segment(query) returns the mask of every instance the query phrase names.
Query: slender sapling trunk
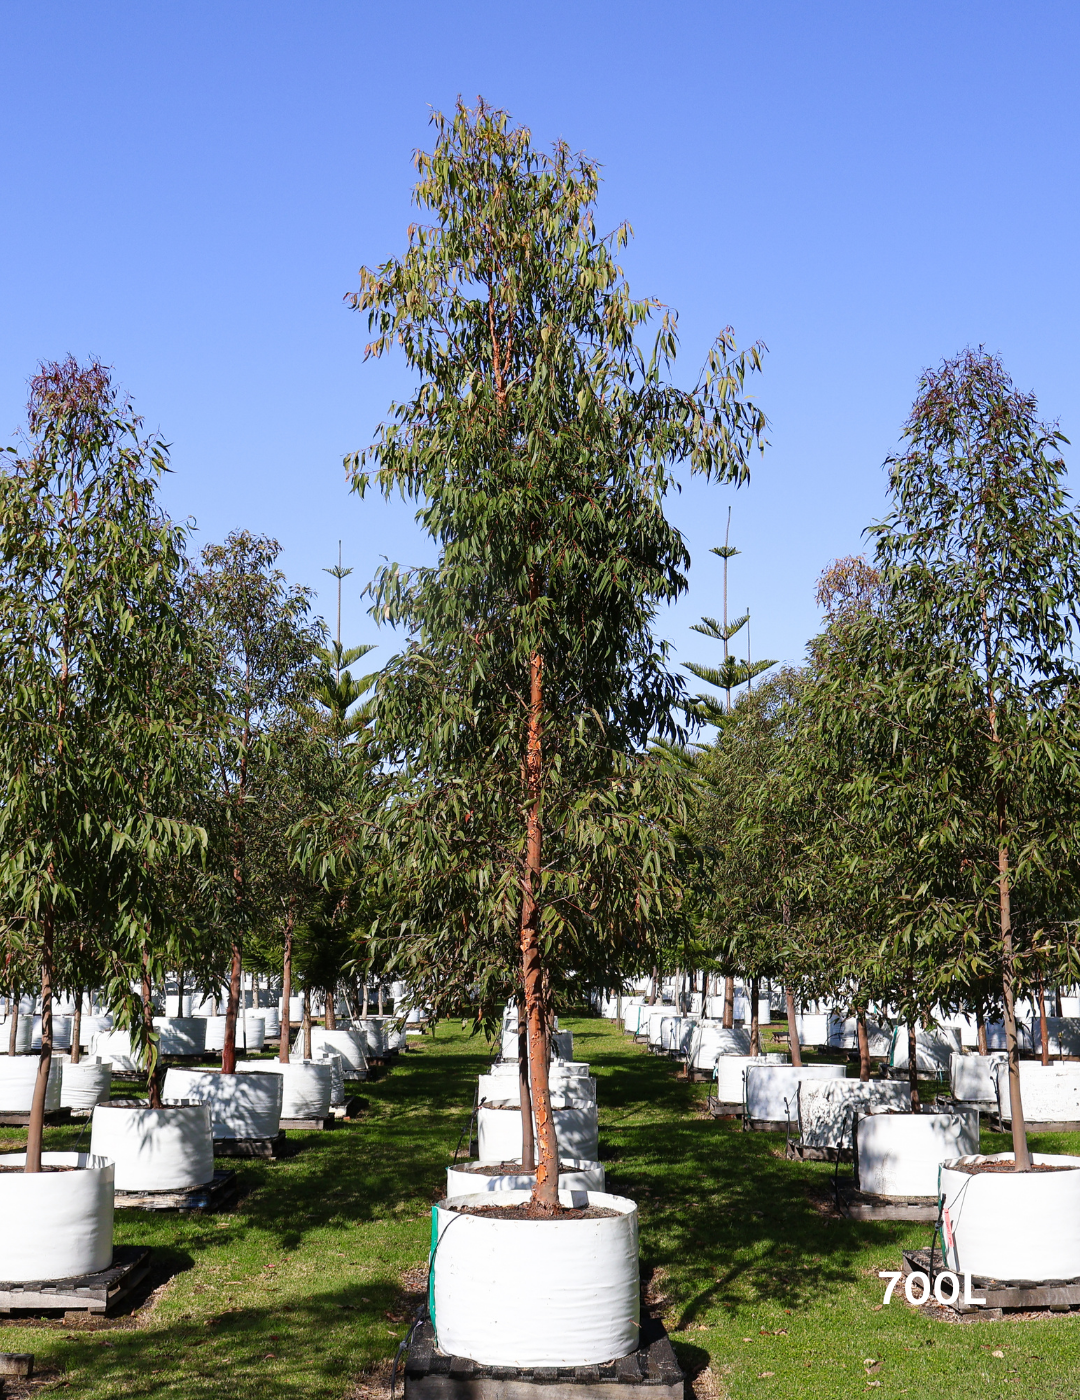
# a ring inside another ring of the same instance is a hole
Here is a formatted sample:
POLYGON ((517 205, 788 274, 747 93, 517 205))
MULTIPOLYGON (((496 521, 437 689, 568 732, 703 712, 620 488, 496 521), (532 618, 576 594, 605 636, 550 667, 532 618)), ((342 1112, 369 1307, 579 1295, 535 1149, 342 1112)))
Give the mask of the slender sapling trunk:
POLYGON ((785 996, 791 1061, 793 1066, 801 1066, 803 1062, 798 1029, 796 1005, 793 992, 789 984, 785 984, 785 996))
POLYGON ((325 1012, 324 1019, 326 1030, 336 1030, 336 1018, 335 995, 332 988, 325 991, 325 1012))
POLYGON ((160 1064, 157 1046, 154 1039, 152 989, 149 970, 149 953, 144 949, 142 954, 141 977, 141 1001, 143 1029, 147 1047, 146 1078, 148 1101, 148 1106, 153 1109, 162 1108, 160 1077, 160 1064))
POLYGON ((310 991, 305 987, 303 995, 302 1027, 303 1033, 303 1058, 309 1061, 312 1057, 312 1024, 310 998, 310 991))
POLYGON ((1043 979, 1041 972, 1037 980, 1037 992, 1039 1003, 1039 1016, 1041 1047, 1041 1062, 1044 1067, 1048 1066, 1050 1061, 1048 1041, 1048 1032, 1043 979))
POLYGON ((734 1026, 734 976, 726 976, 724 984, 724 999, 722 1027, 731 1030, 734 1026))
POLYGON ((240 1004, 242 975, 241 964, 241 950, 239 942, 234 941, 232 945, 232 961, 226 1015, 226 1023, 222 1059, 222 1073, 231 1074, 236 1072, 236 1040, 238 1009, 240 1004))
POLYGON ((908 1049, 908 1068, 912 1110, 915 1114, 920 1111, 920 1101, 918 1085, 917 1054, 917 1025, 913 1011, 909 1010, 907 1029, 908 1049))
POLYGON ((870 1078, 870 1061, 865 1006, 860 1006, 857 1010, 856 1020, 860 1073, 860 1081, 866 1083, 870 1078))
POLYGON ((42 921, 41 982, 42 1009, 41 1032, 41 1048, 30 1113, 25 1164, 25 1173, 39 1173, 42 1169, 42 1147, 47 1089, 53 1049, 52 992, 54 915, 50 906, 45 912, 42 921))
POLYGON ((1009 1078, 1009 1090, 1015 1171, 1029 1171, 1033 1165, 1028 1145, 1020 1086, 1019 1053, 1014 1001, 1015 979, 1015 964, 1011 924, 1011 900, 1010 873, 1007 840, 1007 823, 1004 793, 999 787, 997 796, 999 913, 1002 950, 1003 1007, 1009 1078))
POLYGON ((755 976, 751 981, 751 991, 750 1054, 754 1056, 760 1056, 761 1052, 759 1017, 759 979, 755 976))
POLYGON ((8 1056, 14 1056, 17 1052, 17 1041, 21 994, 20 989, 14 989, 9 999, 9 1012, 10 1018, 8 1056))
POLYGON ((292 990, 292 963, 293 933, 295 921, 295 897, 290 902, 286 925, 283 961, 282 1004, 278 1062, 289 1063, 291 1033, 290 1010, 290 1002, 292 990))
POLYGON ((80 1052, 81 1030, 83 991, 79 989, 76 993, 72 1030, 70 1054, 70 1063, 74 1065, 80 1063, 80 1052))
POLYGON ((525 1172, 534 1171, 536 1166, 528 1046, 527 1014, 524 995, 519 994, 517 999, 518 1011, 518 1055, 520 1102, 522 1127, 522 1167, 525 1172))
POLYGON ((977 1035, 977 1048, 980 1055, 985 1056, 989 1053, 986 1021, 984 1005, 981 996, 976 1005, 975 1011, 977 1035))

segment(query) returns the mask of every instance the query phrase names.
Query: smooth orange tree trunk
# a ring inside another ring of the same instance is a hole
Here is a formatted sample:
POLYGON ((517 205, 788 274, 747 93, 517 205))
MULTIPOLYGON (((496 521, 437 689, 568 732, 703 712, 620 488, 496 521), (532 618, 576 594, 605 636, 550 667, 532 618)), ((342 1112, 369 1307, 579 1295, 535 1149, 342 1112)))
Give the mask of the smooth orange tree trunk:
POLYGON ((233 942, 232 947, 232 961, 226 1015, 226 1024, 222 1060, 222 1072, 229 1074, 236 1072, 236 1040, 237 1018, 241 995, 241 949, 238 942, 233 942))
POLYGON ((518 1012, 518 1051, 519 1087, 522 1127, 522 1167, 525 1172, 534 1171, 536 1164, 528 1046, 527 1014, 524 995, 517 998, 518 1012))
POLYGON ((283 961, 282 1005, 278 1059, 282 1063, 288 1063, 290 1054, 291 1025, 290 1018, 290 1001, 292 989, 292 961, 293 933, 295 921, 295 899, 291 900, 286 926, 283 961))
POLYGON ((45 912, 42 921, 41 981, 42 1013, 41 1048, 30 1113, 26 1151, 25 1170, 28 1174, 42 1171, 42 1150, 46 1097, 53 1049, 52 994, 54 923, 53 911, 50 907, 45 912))

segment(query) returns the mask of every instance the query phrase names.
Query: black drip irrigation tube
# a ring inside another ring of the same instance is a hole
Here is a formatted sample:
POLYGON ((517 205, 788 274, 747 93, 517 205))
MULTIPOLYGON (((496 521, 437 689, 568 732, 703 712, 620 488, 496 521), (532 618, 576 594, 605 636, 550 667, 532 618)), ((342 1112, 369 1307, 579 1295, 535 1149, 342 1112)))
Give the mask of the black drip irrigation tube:
POLYGON ((456 1165, 463 1140, 468 1132, 467 1152, 471 1155, 473 1136, 473 1131, 480 1108, 487 1102, 486 1097, 480 1100, 478 1086, 474 1098, 474 1105, 467 1122, 460 1135, 452 1156, 450 1166, 456 1165))

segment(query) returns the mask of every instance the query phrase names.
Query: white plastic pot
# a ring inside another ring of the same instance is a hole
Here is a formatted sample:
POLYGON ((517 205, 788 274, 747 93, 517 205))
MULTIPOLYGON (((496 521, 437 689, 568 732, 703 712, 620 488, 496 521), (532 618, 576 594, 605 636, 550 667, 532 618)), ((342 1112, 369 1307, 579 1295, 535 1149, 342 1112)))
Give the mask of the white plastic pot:
MULTIPOLYGON (((312 1056, 316 1057, 324 1050, 337 1054, 340 1058, 347 1078, 366 1077, 367 1065, 363 1037, 356 1030, 327 1030, 323 1027, 313 1025, 311 1029, 311 1044, 312 1056)), ((303 1049, 303 1034, 301 1030, 293 1046, 293 1053, 301 1054, 303 1049)))
POLYGON ((112 1065, 95 1057, 80 1060, 77 1064, 63 1063, 60 1102, 60 1106, 75 1109, 89 1109, 109 1100, 111 1091, 112 1065))
MULTIPOLYGON (((113 1162, 87 1154, 71 1152, 43 1152, 42 1165, 71 1169, 28 1174, 20 1171, 0 1171, 0 1279, 11 1282, 70 1279, 107 1269, 113 1261, 113 1162)), ((24 1167, 25 1153, 0 1155, 0 1167, 24 1167)))
POLYGON ((200 1017, 154 1017, 153 1023, 158 1032, 159 1040, 159 1054, 164 1055, 201 1055, 205 1049, 205 1036, 207 1019, 200 1017))
POLYGON ((748 1056, 750 1040, 749 1033, 741 1028, 725 1029, 718 1021, 700 1021, 693 1029, 687 1049, 688 1062, 694 1068, 705 1071, 711 1071, 718 1055, 735 1055, 748 1056))
MULTIPOLYGON (((17 1113, 26 1113, 30 1111, 40 1061, 37 1055, 18 1055, 0 1060, 0 1112, 17 1113)), ((63 1066, 59 1058, 53 1057, 46 1089, 45 1111, 50 1112, 60 1108, 63 1066)))
POLYGON ((986 1056, 975 1054, 959 1054, 954 1052, 950 1061, 950 1090, 957 1103, 997 1105, 997 1090, 992 1067, 1001 1057, 1001 1052, 986 1056))
POLYGON ((193 1101, 206 1104, 210 1111, 214 1138, 259 1139, 276 1137, 280 1129, 283 1082, 279 1074, 253 1072, 227 1075, 215 1070, 174 1069, 167 1070, 162 1097, 170 1101, 193 1101))
POLYGON ((801 1046, 822 1047, 828 1045, 830 1015, 823 1012, 804 1012, 796 1015, 796 1025, 801 1046))
MULTIPOLYGON (((478 1159, 486 1164, 520 1160, 522 1153, 521 1113, 519 1108, 480 1107, 477 1117, 478 1141, 478 1159)), ((598 1156, 598 1125, 596 1104, 590 1104, 571 1108, 552 1109, 560 1159, 595 1160, 598 1156)))
POLYGON ((939 1167, 944 1160, 977 1153, 979 1144, 978 1112, 973 1109, 961 1109, 955 1112, 923 1114, 901 1113, 877 1113, 859 1117, 856 1129, 856 1175, 860 1190, 873 1195, 900 1197, 937 1196, 939 1167))
MULTIPOLYGON (((431 1291, 437 1345, 442 1352, 471 1358, 481 1364, 520 1367, 593 1365, 627 1355, 639 1346, 639 1292, 637 1207, 633 1201, 603 1193, 588 1193, 587 1203, 617 1211, 616 1215, 597 1219, 510 1220, 458 1214, 454 1206, 491 1204, 489 1192, 448 1199, 434 1207, 431 1291)), ((500 1203, 526 1203, 528 1191, 502 1193, 500 1203)), ((561 1193, 563 1204, 573 1204, 571 1193, 561 1193)))
MULTIPOLYGON (((1040 1061, 1023 1061, 1019 1062, 1021 1096, 1025 1121, 1029 1126, 1044 1122, 1071 1121, 1080 1120, 1080 1063, 1054 1062, 1044 1067, 1040 1061)), ((998 1109, 1003 1122, 1012 1122, 1007 1058, 996 1058, 990 1070, 995 1079, 998 1109)))
POLYGON ((758 1062, 747 1065, 744 1077, 744 1109, 750 1121, 767 1122, 798 1122, 798 1088, 800 1081, 807 1079, 844 1079, 846 1071, 845 1065, 820 1064, 799 1066, 771 1064, 758 1062))
MULTIPOLYGON (((69 1050, 71 1045, 72 1025, 72 1017, 53 1013, 52 1039, 54 1050, 69 1050)), ((31 1042, 30 1049, 35 1051, 41 1049, 41 1015, 35 1015, 32 1020, 31 1042)))
POLYGON ((102 1060, 111 1064, 115 1070, 123 1072, 142 1072, 143 1067, 139 1063, 133 1053, 129 1036, 127 1030, 116 1030, 100 1033, 92 1037, 90 1044, 91 1053, 102 1060))
MULTIPOLYGON (((16 1055, 30 1053, 31 1047, 33 1024, 32 1016, 20 1014, 16 1030, 16 1055)), ((9 1019, 5 1018, 0 1024, 0 1053, 7 1055, 9 1049, 11 1028, 9 1019)))
POLYGON ((330 1110, 333 1086, 333 1070, 330 1064, 299 1060, 283 1063, 275 1061, 238 1062, 237 1072, 254 1073, 273 1073, 282 1078, 282 1092, 281 1119, 294 1119, 325 1118, 330 1110))
POLYGON ((802 1145, 817 1148, 851 1148, 853 1141, 853 1131, 856 1114, 871 1107, 910 1112, 911 1104, 910 1086, 899 1081, 885 1080, 863 1082, 857 1079, 801 1079, 798 1088, 798 1118, 802 1145))
MULTIPOLYGON (((935 1026, 928 1030, 916 1029, 916 1061, 917 1071, 927 1074, 944 1074, 949 1071, 952 1054, 963 1050, 959 1031, 954 1026, 935 1026)), ((909 1042, 907 1026, 902 1024, 895 1028, 889 1055, 890 1068, 903 1069, 908 1068, 908 1056, 909 1042)))
MULTIPOLYGON (((482 1165, 477 1162, 447 1168, 447 1197, 477 1193, 516 1190, 531 1191, 535 1174, 519 1171, 493 1175, 467 1171, 468 1167, 482 1165)), ((605 1169, 600 1162, 560 1160, 559 1191, 604 1191, 606 1187, 605 1169)))
MULTIPOLYGON (((1012 1172, 970 1174, 956 1169, 957 1162, 944 1162, 939 1183, 948 1217, 945 1248, 947 1268, 1004 1281, 1023 1280, 1038 1282, 1080 1278, 1080 1158, 1065 1155, 1031 1154, 1035 1163, 1073 1168, 1067 1171, 1018 1173, 1012 1172)), ((1013 1161, 1012 1153, 984 1157, 972 1155, 968 1161, 1013 1161)))
POLYGON ((210 1182, 214 1174, 213 1143, 209 1110, 204 1103, 168 1106, 158 1109, 100 1105, 94 1111, 91 1134, 91 1153, 113 1161, 115 1168, 115 1189, 121 1191, 162 1191, 190 1189, 210 1182))
MULTIPOLYGON (((1080 1056, 1080 1018, 1072 1017, 1047 1017, 1047 1031, 1048 1051, 1050 1055, 1080 1056)), ((1042 1041, 1040 1020, 1036 1017, 1032 1023, 1032 1032, 1033 1046, 1036 1052, 1041 1054, 1042 1041)))

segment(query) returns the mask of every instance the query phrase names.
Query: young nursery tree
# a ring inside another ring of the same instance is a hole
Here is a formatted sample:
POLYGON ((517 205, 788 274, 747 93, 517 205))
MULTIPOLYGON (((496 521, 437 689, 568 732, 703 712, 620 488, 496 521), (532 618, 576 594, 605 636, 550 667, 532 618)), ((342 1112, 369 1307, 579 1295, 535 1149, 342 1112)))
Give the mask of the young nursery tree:
POLYGON ((834 716, 858 714, 862 793, 877 809, 878 833, 895 841, 909 862, 905 925, 908 946, 957 986, 976 982, 986 971, 986 931, 996 928, 1008 1056, 1014 1154, 1017 1171, 1031 1168, 1021 1100, 1015 1009, 1017 909, 1029 924, 1042 907, 1075 908, 1080 814, 1078 675, 1072 651, 1080 606, 1080 534, 1064 488, 1063 435, 1038 420, 1035 397, 1016 388, 995 356, 969 349, 924 375, 904 433, 905 450, 889 461, 893 512, 873 530, 887 602, 850 623, 843 647, 827 655, 834 716))
POLYGON ((688 552, 662 509, 680 463, 712 480, 744 481, 752 448, 762 445, 763 417, 744 396, 744 377, 759 365, 759 352, 735 353, 730 331, 720 336, 695 387, 678 389, 663 377, 676 352, 675 316, 654 301, 633 300, 614 257, 630 236, 626 225, 604 238, 594 228, 597 166, 559 142, 549 157, 534 150, 529 132, 482 102, 435 119, 436 148, 418 154, 417 204, 433 213, 432 224, 412 226, 405 255, 363 272, 352 305, 368 315, 374 356, 400 346, 420 383, 411 399, 394 406, 374 445, 349 462, 360 492, 374 479, 386 495, 397 491, 420 502, 418 519, 440 548, 439 564, 406 576, 390 565, 373 585, 379 615, 412 628, 416 646, 385 672, 379 689, 377 731, 414 770, 456 781, 465 821, 485 763, 510 812, 497 895, 514 906, 528 1025, 531 1088, 539 1149, 534 1208, 557 1208, 557 1152, 547 1087, 548 1005, 544 971, 564 924, 575 922, 601 940, 641 917, 657 875, 655 850, 640 864, 643 822, 631 820, 638 780, 636 753, 653 733, 671 732, 683 693, 651 631, 656 608, 684 592, 688 552), (436 702, 419 712, 409 706, 411 674, 422 665, 439 681, 424 690, 436 702), (562 840, 560 867, 550 869, 544 843, 554 828, 562 840), (638 335, 657 312, 661 323, 651 350, 639 347, 638 335), (589 879, 589 846, 598 851, 604 878, 589 879))
POLYGON ((0 473, 0 836, 0 907, 39 967, 42 1004, 42 1045, 28 1136, 26 1171, 40 1171, 45 1098, 51 1059, 54 974, 65 935, 80 939, 92 929, 120 942, 138 942, 156 923, 155 871, 205 840, 202 830, 181 818, 175 774, 186 769, 185 750, 198 743, 198 724, 176 682, 197 647, 179 601, 185 532, 162 515, 154 493, 167 464, 167 448, 157 435, 142 436, 142 423, 100 362, 81 365, 70 359, 43 367, 31 383, 27 441, 0 473))

